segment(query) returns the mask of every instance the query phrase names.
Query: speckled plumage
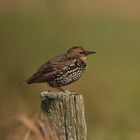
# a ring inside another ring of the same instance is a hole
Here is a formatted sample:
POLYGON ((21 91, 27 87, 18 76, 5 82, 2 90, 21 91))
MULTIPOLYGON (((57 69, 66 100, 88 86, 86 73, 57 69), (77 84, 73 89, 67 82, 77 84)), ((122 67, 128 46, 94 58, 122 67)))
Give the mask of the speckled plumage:
POLYGON ((42 83, 46 82, 52 87, 59 88, 61 91, 63 86, 70 84, 75 81, 79 79, 83 74, 85 70, 86 66, 86 64, 84 60, 87 55, 95 52, 88 51, 81 47, 77 46, 77 47, 70 48, 66 53, 58 56, 50 60, 44 64, 39 68, 35 74, 34 74, 27 80, 26 81, 27 84, 38 83, 42 83))

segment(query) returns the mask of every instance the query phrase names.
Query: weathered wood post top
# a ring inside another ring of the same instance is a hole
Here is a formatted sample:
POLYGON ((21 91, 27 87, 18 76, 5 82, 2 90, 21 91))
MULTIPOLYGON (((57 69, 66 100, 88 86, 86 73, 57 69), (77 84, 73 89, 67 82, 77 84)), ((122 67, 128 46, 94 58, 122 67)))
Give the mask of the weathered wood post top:
POLYGON ((62 92, 56 93, 58 92, 50 92, 46 91, 41 93, 41 108, 40 119, 45 126, 46 124, 45 128, 48 129, 48 122, 45 122, 46 119, 44 119, 45 117, 48 118, 51 129, 52 130, 57 134, 58 138, 58 140, 86 140, 87 135, 87 131, 85 117, 84 103, 83 96, 79 94, 77 94, 73 92, 68 91, 62 92))

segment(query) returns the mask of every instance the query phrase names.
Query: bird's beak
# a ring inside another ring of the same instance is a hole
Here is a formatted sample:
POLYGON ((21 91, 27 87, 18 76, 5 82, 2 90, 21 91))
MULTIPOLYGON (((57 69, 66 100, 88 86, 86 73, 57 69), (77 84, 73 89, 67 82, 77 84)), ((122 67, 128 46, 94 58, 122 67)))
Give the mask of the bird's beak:
POLYGON ((88 51, 87 50, 86 55, 95 54, 97 52, 92 51, 88 51))

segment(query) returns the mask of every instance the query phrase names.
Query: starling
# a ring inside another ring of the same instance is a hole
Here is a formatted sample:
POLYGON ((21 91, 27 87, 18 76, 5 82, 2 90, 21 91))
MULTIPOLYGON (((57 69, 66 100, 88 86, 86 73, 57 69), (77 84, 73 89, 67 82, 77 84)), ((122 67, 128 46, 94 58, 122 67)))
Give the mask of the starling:
POLYGON ((37 71, 37 72, 33 74, 30 78, 25 81, 25 83, 29 84, 38 83, 47 83, 50 85, 48 86, 54 87, 62 91, 64 91, 61 87, 72 83, 78 80, 83 74, 85 70, 86 66, 85 60, 87 56, 87 55, 92 54, 97 52, 89 51, 87 51, 87 50, 79 46, 75 46, 75 47, 70 48, 67 52, 52 59, 51 59, 42 65, 41 66, 37 71))

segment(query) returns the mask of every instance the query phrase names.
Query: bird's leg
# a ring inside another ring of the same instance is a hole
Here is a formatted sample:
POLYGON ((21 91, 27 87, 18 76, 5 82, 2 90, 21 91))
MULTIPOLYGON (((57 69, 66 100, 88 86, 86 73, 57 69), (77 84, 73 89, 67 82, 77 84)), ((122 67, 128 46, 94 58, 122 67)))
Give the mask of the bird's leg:
POLYGON ((60 87, 56 87, 57 89, 63 92, 66 91, 64 89, 60 87))

